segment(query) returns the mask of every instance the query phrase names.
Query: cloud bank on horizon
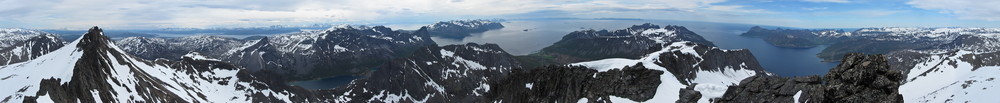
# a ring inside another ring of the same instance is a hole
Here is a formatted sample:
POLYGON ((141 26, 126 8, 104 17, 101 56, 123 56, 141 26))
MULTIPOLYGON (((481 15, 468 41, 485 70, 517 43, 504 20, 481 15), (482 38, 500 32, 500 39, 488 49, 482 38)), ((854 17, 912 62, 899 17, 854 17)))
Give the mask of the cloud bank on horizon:
POLYGON ((192 27, 198 28, 209 27, 283 25, 326 23, 373 24, 398 23, 420 23, 456 19, 493 18, 521 19, 542 18, 634 18, 737 23, 814 28, 865 27, 892 26, 918 26, 925 27, 956 26, 995 27, 1000 26, 1000 9, 1000 1, 966 0, 586 0, 582 1, 576 0, 295 0, 291 1, 279 0, 98 0, 0 0, 0 4, 8 4, 0 7, 0 27, 57 29, 58 28, 84 28, 95 25, 116 28, 137 29, 141 28, 192 27))

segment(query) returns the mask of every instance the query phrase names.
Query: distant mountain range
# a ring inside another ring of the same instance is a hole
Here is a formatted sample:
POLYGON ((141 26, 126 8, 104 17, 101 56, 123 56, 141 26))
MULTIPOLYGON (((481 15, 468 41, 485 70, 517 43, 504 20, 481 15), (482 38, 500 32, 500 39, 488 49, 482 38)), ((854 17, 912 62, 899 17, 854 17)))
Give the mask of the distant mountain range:
POLYGON ((133 37, 123 39, 117 42, 128 52, 147 59, 165 58, 174 59, 188 52, 199 52, 205 55, 246 67, 254 72, 264 70, 286 75, 292 80, 306 80, 339 75, 362 75, 377 66, 395 58, 405 57, 417 49, 425 46, 436 45, 429 37, 427 30, 423 29, 411 32, 407 31, 394 31, 389 28, 381 26, 372 27, 362 26, 349 26, 345 25, 320 31, 303 32, 291 34, 271 36, 255 40, 246 40, 234 38, 213 36, 193 36, 177 38, 155 38, 133 37))
POLYGON ((743 36, 763 38, 767 42, 779 47, 796 48, 810 48, 819 45, 830 45, 817 55, 827 61, 833 61, 840 60, 845 54, 850 53, 885 54, 896 51, 907 50, 954 49, 962 49, 980 51, 997 51, 996 48, 1000 46, 992 45, 972 45, 975 44, 995 44, 995 34, 1000 34, 1000 29, 996 28, 917 28, 895 27, 873 28, 864 28, 851 32, 846 32, 842 30, 804 30, 782 29, 771 30, 758 27, 753 27, 748 32, 741 34, 743 36), (961 44, 966 41, 965 45, 961 44))

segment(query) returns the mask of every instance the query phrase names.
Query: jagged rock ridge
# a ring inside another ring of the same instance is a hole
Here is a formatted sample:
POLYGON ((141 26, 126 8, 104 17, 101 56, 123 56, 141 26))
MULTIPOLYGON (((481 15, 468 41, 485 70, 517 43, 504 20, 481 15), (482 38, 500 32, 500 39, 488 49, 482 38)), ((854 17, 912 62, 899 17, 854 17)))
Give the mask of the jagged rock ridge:
POLYGON ((814 76, 788 78, 765 76, 759 76, 744 80, 739 85, 731 86, 723 97, 715 102, 813 102, 836 103, 842 102, 887 103, 898 103, 903 102, 903 97, 900 93, 899 89, 903 82, 903 76, 901 70, 895 69, 891 69, 885 56, 881 55, 866 55, 854 53, 846 56, 841 64, 836 67, 831 69, 829 73, 822 77, 814 76))

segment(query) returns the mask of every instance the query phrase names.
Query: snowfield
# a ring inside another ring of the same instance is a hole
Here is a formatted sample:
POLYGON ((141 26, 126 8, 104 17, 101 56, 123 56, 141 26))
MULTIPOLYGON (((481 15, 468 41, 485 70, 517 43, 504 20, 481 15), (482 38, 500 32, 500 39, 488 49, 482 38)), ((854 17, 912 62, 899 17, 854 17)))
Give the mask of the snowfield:
POLYGON ((997 73, 1000 73, 1000 66, 986 66, 973 70, 973 66, 970 62, 959 59, 965 56, 975 56, 976 53, 962 50, 956 52, 952 55, 946 54, 940 54, 932 56, 931 59, 927 60, 916 65, 907 75, 907 82, 899 88, 900 94, 902 94, 906 102, 936 103, 945 102, 972 102, 993 103, 1000 102, 1000 98, 996 98, 996 93, 1000 93, 1000 81, 995 80, 1000 77, 997 73))

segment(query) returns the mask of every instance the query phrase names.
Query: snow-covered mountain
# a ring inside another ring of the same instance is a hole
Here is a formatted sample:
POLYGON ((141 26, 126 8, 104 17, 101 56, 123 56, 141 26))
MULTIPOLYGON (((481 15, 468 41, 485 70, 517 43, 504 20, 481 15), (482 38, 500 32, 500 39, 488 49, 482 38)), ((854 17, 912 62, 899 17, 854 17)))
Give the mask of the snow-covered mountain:
POLYGON ((589 30, 575 31, 566 35, 562 39, 550 46, 544 48, 537 53, 526 56, 520 56, 519 58, 522 62, 526 63, 526 67, 535 67, 550 64, 564 64, 610 58, 631 58, 633 59, 640 58, 647 54, 661 50, 664 45, 675 42, 684 41, 688 41, 708 46, 714 46, 714 44, 682 26, 675 26, 671 25, 663 27, 648 23, 638 25, 634 25, 626 29, 610 31, 606 30, 589 30))
POLYGON ((321 31, 305 32, 296 34, 280 35, 247 42, 240 46, 225 53, 224 59, 237 64, 246 66, 252 70, 268 70, 290 75, 294 78, 308 79, 340 75, 347 75, 367 72, 372 68, 397 58, 405 57, 422 47, 436 45, 429 35, 426 29, 422 29, 410 32, 404 31, 394 31, 389 28, 382 26, 369 27, 365 26, 348 26, 344 25, 321 31))
POLYGON ((988 52, 977 52, 960 50, 954 51, 931 53, 916 53, 926 55, 915 59, 909 59, 915 63, 906 75, 906 83, 899 89, 907 102, 1000 102, 1000 100, 991 96, 999 92, 997 88, 1000 84, 996 79, 999 76, 995 74, 1000 71, 1000 63, 994 58, 1000 58, 1000 54, 996 51, 988 52))
POLYGON ((29 61, 4 66, 0 66, 1 85, 0 94, 4 96, 3 102, 307 102, 305 97, 310 95, 296 95, 295 93, 304 91, 300 89, 287 88, 265 78, 255 77, 243 69, 233 65, 194 54, 186 55, 179 60, 168 60, 164 59, 150 60, 141 59, 126 53, 105 36, 100 28, 94 27, 87 34, 63 47, 29 61))
POLYGON ((320 95, 328 96, 329 101, 344 102, 478 102, 484 99, 485 94, 491 92, 491 83, 507 75, 513 68, 521 68, 514 58, 494 44, 475 44, 471 43, 463 45, 450 45, 442 47, 432 46, 420 49, 411 56, 406 58, 397 59, 381 66, 367 78, 356 80, 345 86, 335 89, 331 92, 320 93, 320 95))
POLYGON ((350 75, 368 72, 371 67, 375 67, 396 58, 407 56, 418 48, 435 44, 425 29, 414 31, 394 31, 389 28, 381 26, 370 27, 366 26, 359 26, 341 25, 324 30, 304 32, 266 37, 258 40, 245 40, 233 38, 213 36, 193 36, 177 38, 150 38, 136 37, 126 38, 117 42, 122 45, 123 50, 146 59, 167 58, 176 58, 189 52, 199 52, 205 55, 245 67, 253 71, 266 70, 283 74, 294 80, 312 79, 340 75, 350 75))
POLYGON ((54 51, 59 48, 65 45, 63 41, 56 35, 39 31, 28 30, 20 29, 0 29, 0 65, 5 65, 30 60, 47 53, 54 51))
POLYGON ((189 52, 199 52, 203 55, 214 57, 224 57, 224 54, 228 51, 243 45, 245 41, 240 39, 219 36, 200 35, 196 36, 191 36, 175 38, 135 37, 129 37, 116 41, 116 44, 119 44, 122 49, 141 58, 148 59, 155 59, 159 58, 172 59, 178 59, 189 52))
POLYGON ((499 29, 505 27, 500 23, 505 20, 499 19, 501 20, 490 20, 477 19, 473 20, 460 20, 444 21, 433 24, 427 26, 431 36, 455 39, 461 39, 474 33, 479 33, 495 29, 499 29))

